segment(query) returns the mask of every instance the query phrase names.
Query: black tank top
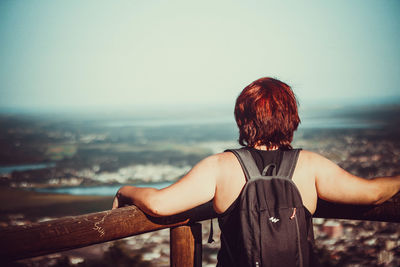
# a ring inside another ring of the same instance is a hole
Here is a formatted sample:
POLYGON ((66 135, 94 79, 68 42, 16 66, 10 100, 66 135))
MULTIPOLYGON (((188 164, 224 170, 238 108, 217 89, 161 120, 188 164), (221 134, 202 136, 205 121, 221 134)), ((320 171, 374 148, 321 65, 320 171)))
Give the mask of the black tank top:
MULTIPOLYGON (((218 253, 217 257, 218 261, 217 266, 221 267, 224 266, 233 266, 236 264, 231 262, 235 257, 234 255, 240 255, 242 252, 238 246, 239 242, 241 228, 238 211, 240 194, 237 199, 232 203, 226 211, 221 214, 218 218, 219 227, 224 234, 221 234, 221 248, 218 253)), ((276 170, 278 173, 283 156, 283 150, 275 150, 271 151, 259 150, 252 148, 247 148, 251 153, 252 157, 253 157, 260 172, 269 164, 274 163, 276 166, 276 170)), ((306 228, 312 227, 312 215, 305 209, 308 224, 306 228)))

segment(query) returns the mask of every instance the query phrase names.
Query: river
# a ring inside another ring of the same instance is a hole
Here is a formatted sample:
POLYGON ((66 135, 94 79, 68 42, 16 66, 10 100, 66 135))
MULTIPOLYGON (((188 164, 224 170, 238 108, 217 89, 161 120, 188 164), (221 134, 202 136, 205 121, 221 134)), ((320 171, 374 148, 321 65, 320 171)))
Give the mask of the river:
MULTIPOLYGON (((122 185, 98 185, 100 186, 70 187, 48 188, 33 188, 33 190, 37 192, 62 194, 81 195, 111 196, 115 195, 118 190, 122 185)), ((171 182, 158 182, 160 183, 137 184, 134 186, 143 187, 152 187, 158 189, 164 188, 173 183, 171 182)))

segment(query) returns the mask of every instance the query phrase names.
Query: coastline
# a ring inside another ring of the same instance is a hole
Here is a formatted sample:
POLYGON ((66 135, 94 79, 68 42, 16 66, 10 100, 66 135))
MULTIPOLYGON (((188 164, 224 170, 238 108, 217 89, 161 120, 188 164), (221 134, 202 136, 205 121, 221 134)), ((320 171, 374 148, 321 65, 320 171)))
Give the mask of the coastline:
POLYGON ((4 186, 0 186, 0 228, 7 226, 12 223, 12 217, 18 217, 28 222, 32 222, 42 218, 53 218, 66 216, 70 216, 101 211, 111 209, 113 196, 83 196, 63 194, 59 194, 41 193, 8 187, 4 186))

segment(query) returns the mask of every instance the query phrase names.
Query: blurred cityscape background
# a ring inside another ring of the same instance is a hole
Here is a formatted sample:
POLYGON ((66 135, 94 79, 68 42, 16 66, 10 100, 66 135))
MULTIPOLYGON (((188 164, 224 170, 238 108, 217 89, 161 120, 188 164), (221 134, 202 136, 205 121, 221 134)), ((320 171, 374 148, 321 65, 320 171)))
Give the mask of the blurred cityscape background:
MULTIPOLYGON (((69 215, 75 215, 110 209, 113 196, 121 185, 129 184, 162 188, 179 179, 203 157, 237 146, 238 135, 233 116, 234 101, 242 89, 253 80, 265 76, 277 77, 291 85, 299 100, 302 123, 295 135, 294 146, 320 153, 352 173, 366 178, 400 174, 400 49, 400 3, 396 1, 336 1, 332 3, 286 1, 281 3, 213 1, 189 3, 182 1, 120 1, 112 3, 104 1, 32 2, 4 0, 0 4, 0 229, 13 225, 22 225, 69 215)), ((324 266, 400 266, 399 224, 359 221, 314 219, 317 250, 324 266)), ((164 230, 113 242, 17 262, 14 266, 133 266, 169 266, 169 232, 164 230)), ((213 244, 206 244, 209 222, 203 225, 203 266, 215 266, 219 240, 217 232, 213 244)))

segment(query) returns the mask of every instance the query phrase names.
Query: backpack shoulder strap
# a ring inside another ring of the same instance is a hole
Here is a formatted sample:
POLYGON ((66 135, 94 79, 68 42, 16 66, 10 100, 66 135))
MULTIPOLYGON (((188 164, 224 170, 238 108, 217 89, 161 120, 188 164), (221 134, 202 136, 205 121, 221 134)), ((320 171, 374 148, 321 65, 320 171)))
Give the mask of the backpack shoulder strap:
POLYGON ((224 151, 227 152, 232 152, 238 159, 244 172, 246 177, 246 181, 250 180, 253 177, 260 176, 261 174, 251 154, 247 149, 243 148, 239 149, 229 149, 224 151))
POLYGON ((295 169, 299 154, 300 150, 302 149, 291 149, 293 150, 284 151, 282 161, 277 175, 280 176, 286 177, 290 179, 291 179, 295 169))

